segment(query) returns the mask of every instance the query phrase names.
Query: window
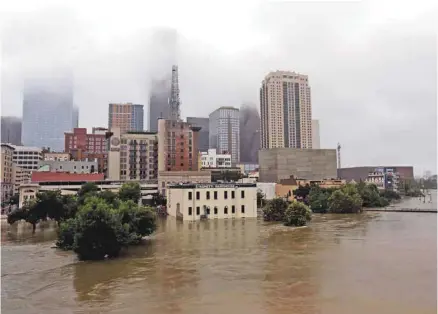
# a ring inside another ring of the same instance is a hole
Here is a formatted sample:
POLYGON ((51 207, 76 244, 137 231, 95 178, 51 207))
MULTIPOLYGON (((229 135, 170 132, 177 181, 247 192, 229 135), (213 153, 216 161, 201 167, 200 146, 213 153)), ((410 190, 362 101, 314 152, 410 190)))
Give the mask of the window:
POLYGON ((199 200, 200 198, 200 193, 198 190, 196 193, 196 200, 199 200))
POLYGON ((235 214, 235 207, 236 206, 232 205, 232 210, 231 208, 232 214, 235 214))
POLYGON ((214 199, 217 200, 217 191, 214 191, 214 199))
POLYGON ((227 199, 228 198, 228 194, 227 191, 224 191, 224 199, 227 199))
POLYGON ((245 213, 245 205, 241 205, 241 213, 245 213))
POLYGON ((210 207, 206 207, 206 214, 209 215, 210 215, 210 207))
POLYGON ((245 196, 245 192, 243 189, 241 192, 241 198, 244 198, 245 196))
POLYGON ((209 200, 210 198, 210 193, 208 190, 206 193, 206 199, 209 200))
POLYGON ((188 192, 188 199, 191 200, 192 200, 192 192, 188 192))
POLYGON ((215 205, 214 210, 214 214, 217 215, 218 211, 218 209, 215 205))
POLYGON ((188 207, 188 215, 190 215, 191 217, 192 213, 192 207, 188 207))
POLYGON ((231 191, 231 198, 234 199, 235 197, 235 191, 231 191))
POLYGON ((196 215, 200 215, 200 208, 198 205, 196 208, 196 215))
POLYGON ((224 208, 224 214, 228 214, 228 208, 226 205, 224 208))

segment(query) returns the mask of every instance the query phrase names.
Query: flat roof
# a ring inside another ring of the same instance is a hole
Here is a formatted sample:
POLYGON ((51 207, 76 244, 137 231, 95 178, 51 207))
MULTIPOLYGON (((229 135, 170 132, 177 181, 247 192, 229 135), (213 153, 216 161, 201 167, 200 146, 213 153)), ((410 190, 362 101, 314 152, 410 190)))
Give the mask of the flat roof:
POLYGON ((230 188, 251 187, 256 187, 256 183, 240 183, 236 182, 222 183, 215 183, 211 182, 213 183, 186 183, 172 184, 168 184, 167 188, 176 189, 185 189, 204 188, 230 188))

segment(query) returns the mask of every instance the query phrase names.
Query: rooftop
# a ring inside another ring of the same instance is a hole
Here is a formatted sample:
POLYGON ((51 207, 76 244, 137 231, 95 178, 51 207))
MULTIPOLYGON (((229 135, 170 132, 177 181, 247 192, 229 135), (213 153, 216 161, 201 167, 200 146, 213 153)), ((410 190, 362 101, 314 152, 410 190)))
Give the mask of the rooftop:
POLYGON ((42 152, 42 149, 37 147, 23 146, 21 146, 9 144, 11 146, 17 151, 35 151, 42 152))
POLYGON ((32 172, 31 181, 32 183, 43 182, 87 182, 104 181, 104 173, 90 174, 80 174, 61 172, 32 172))
POLYGON ((171 189, 185 189, 204 188, 230 188, 251 187, 256 187, 256 183, 240 183, 236 182, 224 183, 217 183, 211 182, 213 183, 186 183, 170 184, 169 183, 167 187, 171 189))

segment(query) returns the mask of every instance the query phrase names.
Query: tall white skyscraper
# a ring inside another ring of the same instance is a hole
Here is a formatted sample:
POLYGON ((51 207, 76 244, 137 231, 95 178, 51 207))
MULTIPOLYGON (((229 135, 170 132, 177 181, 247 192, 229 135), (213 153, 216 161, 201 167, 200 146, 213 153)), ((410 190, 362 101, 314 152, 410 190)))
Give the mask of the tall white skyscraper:
POLYGON ((310 86, 308 84, 308 76, 288 71, 277 71, 268 73, 262 83, 260 90, 261 132, 261 148, 281 148, 285 147, 296 148, 312 148, 312 121, 311 98, 310 86))
POLYGON ((209 116, 209 148, 215 148, 218 154, 222 154, 226 153, 231 155, 232 164, 237 164, 240 160, 240 132, 239 109, 227 106, 225 107, 221 107, 214 111, 209 116))
POLYGON ((316 149, 320 149, 320 131, 319 120, 312 120, 312 148, 316 149))

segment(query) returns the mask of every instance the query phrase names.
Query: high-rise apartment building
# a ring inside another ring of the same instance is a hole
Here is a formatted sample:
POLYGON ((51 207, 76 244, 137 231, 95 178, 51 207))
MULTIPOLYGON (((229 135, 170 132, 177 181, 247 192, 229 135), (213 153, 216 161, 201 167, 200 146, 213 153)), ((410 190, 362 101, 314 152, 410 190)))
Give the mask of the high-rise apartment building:
POLYGON ((260 90, 261 133, 261 148, 312 148, 312 125, 311 96, 310 87, 308 83, 308 76, 288 71, 276 71, 268 74, 262 82, 260 90))
POLYGON ((17 117, 7 116, 3 117, 1 117, 1 142, 4 143, 9 143, 15 145, 21 145, 21 140, 22 122, 21 118, 17 117))
POLYGON ((105 172, 108 150, 106 136, 103 128, 93 128, 93 134, 88 134, 86 128, 74 128, 72 132, 65 132, 65 143, 64 152, 71 154, 73 160, 78 161, 89 160, 93 160, 97 159, 98 165, 98 172, 101 173, 105 172), (97 130, 102 130, 101 132, 97 132, 97 130))
POLYGON ((240 161, 240 132, 239 109, 232 107, 224 106, 226 107, 221 107, 214 111, 209 116, 209 148, 215 148, 219 154, 231 154, 233 166, 240 161))
POLYGON ((14 146, 7 144, 2 143, 1 146, 1 186, 1 191, 2 201, 6 201, 12 196, 14 187, 13 182, 13 158, 14 146))
POLYGON ((167 119, 170 115, 170 107, 169 103, 170 91, 170 80, 154 80, 152 82, 150 95, 149 102, 149 126, 148 130, 151 132, 158 132, 158 119, 167 119))
POLYGON ((209 118, 197 117, 187 117, 186 119, 188 123, 189 123, 193 126, 199 127, 201 128, 199 132, 199 139, 198 146, 199 152, 203 152, 208 151, 209 147, 209 118))
POLYGON ((116 128, 120 128, 122 134, 123 134, 129 131, 144 131, 144 112, 143 105, 128 103, 121 103, 119 104, 109 104, 108 121, 108 129, 116 128))
POLYGON ((23 97, 22 143, 27 146, 42 147, 47 147, 54 151, 62 151, 64 144, 64 132, 72 131, 74 118, 73 99, 73 85, 71 76, 57 76, 53 75, 48 78, 41 78, 25 81, 23 97))
POLYGON ((189 123, 181 121, 160 119, 158 122, 158 154, 160 157, 158 161, 158 171, 194 171, 198 169, 198 139, 200 127, 193 126, 189 123))
POLYGON ((153 132, 143 132, 129 131, 128 133, 120 134, 120 128, 115 128, 111 130, 110 149, 108 160, 108 179, 113 180, 156 180, 158 171, 158 149, 157 134, 153 132))
POLYGON ((312 148, 316 149, 320 149, 320 133, 319 120, 312 120, 312 148))

